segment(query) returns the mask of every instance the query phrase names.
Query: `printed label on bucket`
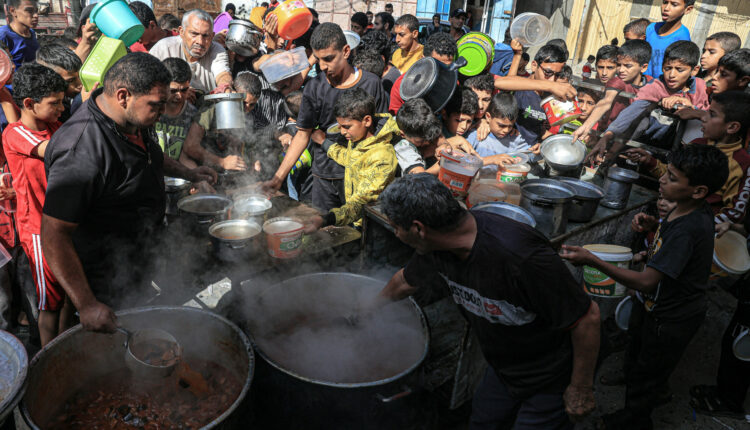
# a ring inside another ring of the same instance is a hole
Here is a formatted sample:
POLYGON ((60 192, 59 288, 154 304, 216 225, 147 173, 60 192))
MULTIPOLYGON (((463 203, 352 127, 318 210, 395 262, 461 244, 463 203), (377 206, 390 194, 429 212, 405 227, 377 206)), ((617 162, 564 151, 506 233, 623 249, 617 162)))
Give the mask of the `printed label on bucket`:
POLYGON ((518 183, 523 182, 526 178, 527 174, 522 172, 505 171, 500 174, 499 181, 509 183, 518 183))
MULTIPOLYGON (((607 297, 621 297, 625 295, 626 288, 599 270, 589 266, 584 266, 583 271, 584 289, 588 295, 607 297)), ((606 262, 619 267, 627 269, 629 262, 606 262)))
POLYGON ((452 190, 456 193, 466 193, 472 178, 469 176, 456 174, 445 169, 440 169, 438 177, 441 182, 446 185, 452 190))
POLYGON ((300 247, 302 242, 301 238, 297 238, 287 239, 282 238, 279 247, 280 250, 286 252, 293 251, 300 247))

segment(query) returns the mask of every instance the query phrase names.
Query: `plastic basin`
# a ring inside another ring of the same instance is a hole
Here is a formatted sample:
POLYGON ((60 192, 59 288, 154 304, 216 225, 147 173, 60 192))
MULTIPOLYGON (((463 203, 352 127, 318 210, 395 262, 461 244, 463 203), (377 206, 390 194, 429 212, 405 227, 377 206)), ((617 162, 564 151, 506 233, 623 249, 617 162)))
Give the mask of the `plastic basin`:
POLYGON ((104 0, 97 3, 91 12, 90 17, 91 20, 103 34, 111 38, 122 40, 125 46, 129 46, 138 41, 142 35, 145 29, 133 12, 130 9, 125 1, 121 0, 104 0))
POLYGON ((259 66, 261 71, 269 83, 275 83, 302 72, 309 66, 308 59, 306 55, 304 47, 298 47, 288 51, 283 51, 275 54, 259 66))
POLYGON ((233 19, 228 12, 223 12, 217 16, 214 20, 213 29, 214 33, 218 33, 229 28, 229 24, 233 19))
POLYGON ((122 40, 115 39, 105 36, 101 36, 80 69, 80 78, 86 91, 90 91, 97 82, 102 82, 105 74, 118 60, 127 54, 126 47, 122 40))
POLYGON ((511 38, 516 39, 524 46, 537 46, 544 45, 549 39, 551 31, 551 23, 548 18, 536 13, 529 12, 518 15, 514 18, 511 24, 510 30, 511 38))
POLYGON ((474 76, 482 73, 493 60, 494 56, 494 42, 490 37, 482 33, 476 32, 472 32, 466 34, 459 39, 457 43, 458 47, 458 56, 467 60, 467 65, 459 69, 459 73, 465 76, 474 76))

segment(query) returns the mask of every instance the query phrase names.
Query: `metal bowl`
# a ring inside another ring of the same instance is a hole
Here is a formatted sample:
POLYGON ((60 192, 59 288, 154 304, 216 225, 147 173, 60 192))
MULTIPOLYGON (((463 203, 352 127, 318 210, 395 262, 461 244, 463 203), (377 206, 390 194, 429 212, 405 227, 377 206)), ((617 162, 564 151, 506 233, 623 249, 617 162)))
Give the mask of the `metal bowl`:
POLYGON ((230 262, 240 262, 245 261, 249 258, 259 249, 259 245, 256 243, 262 230, 261 226, 257 223, 250 220, 236 219, 232 220, 222 221, 212 225, 208 231, 215 256, 223 261, 230 262))
POLYGON ((553 169, 559 172, 562 172, 580 169, 586 154, 586 147, 581 141, 574 141, 571 135, 563 134, 559 134, 545 139, 540 148, 542 156, 547 164, 553 169))
POLYGON ((23 396, 28 368, 28 356, 22 343, 13 335, 5 331, 0 330, 0 426, 4 422, 8 415, 12 414, 13 410, 23 396))
POLYGON ((536 227, 536 222, 533 216, 526 210, 518 206, 509 203, 501 202, 488 202, 475 205, 473 209, 492 213, 509 218, 515 221, 526 224, 532 227, 536 227))
POLYGON ((257 222, 261 225, 265 215, 269 212, 272 207, 271 201, 265 195, 252 194, 244 195, 235 198, 232 213, 232 219, 250 219, 257 222))

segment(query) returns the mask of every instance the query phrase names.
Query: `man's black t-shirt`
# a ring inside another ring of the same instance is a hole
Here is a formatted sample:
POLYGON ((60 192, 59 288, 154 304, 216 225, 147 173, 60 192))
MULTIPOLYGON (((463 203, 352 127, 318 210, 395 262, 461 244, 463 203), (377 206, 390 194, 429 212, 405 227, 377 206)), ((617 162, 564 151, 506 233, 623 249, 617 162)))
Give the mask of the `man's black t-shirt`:
POLYGON ((712 263, 714 244, 714 226, 712 213, 709 207, 706 205, 672 221, 665 220, 661 222, 649 252, 648 266, 666 275, 659 284, 654 294, 640 294, 645 303, 646 309, 651 311, 661 319, 678 320, 691 317, 706 311, 707 306, 705 294, 712 263))
POLYGON ((538 392, 561 393, 570 382, 572 367, 572 347, 569 330, 588 312, 591 301, 544 236, 531 227, 498 215, 475 210, 471 212, 477 222, 477 236, 469 257, 464 262, 449 252, 436 252, 426 255, 415 255, 404 269, 405 280, 411 285, 420 287, 420 280, 429 278, 428 274, 436 272, 444 279, 455 300, 476 332, 485 357, 507 386, 512 395, 522 398, 538 392))
MULTIPOLYGON (((314 129, 318 127, 325 131, 328 127, 336 122, 334 108, 337 98, 346 89, 338 89, 331 86, 326 77, 325 73, 320 73, 305 85, 301 106, 297 121, 298 127, 302 129, 314 129)), ((351 88, 361 88, 375 98, 377 114, 388 112, 388 95, 384 90, 380 78, 369 72, 356 69, 362 75, 351 88)), ((315 145, 313 151, 312 173, 319 177, 327 179, 342 179, 344 175, 344 167, 329 158, 319 145, 315 145)))
POLYGON ((547 119, 544 111, 541 106, 541 97, 534 91, 516 91, 515 96, 519 109, 518 118, 516 122, 516 126, 523 138, 529 145, 533 145, 540 141, 541 136, 543 136, 546 130, 547 119))

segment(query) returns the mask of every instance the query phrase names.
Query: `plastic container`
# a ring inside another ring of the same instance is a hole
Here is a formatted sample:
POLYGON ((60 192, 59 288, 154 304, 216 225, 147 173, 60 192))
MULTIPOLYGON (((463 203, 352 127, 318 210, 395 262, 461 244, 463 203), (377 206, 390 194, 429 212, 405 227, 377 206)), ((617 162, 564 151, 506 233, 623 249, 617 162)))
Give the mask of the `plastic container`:
POLYGON ((711 278, 714 279, 731 275, 738 276, 742 275, 750 271, 750 255, 747 248, 747 239, 742 235, 734 231, 727 231, 724 235, 715 238, 714 244, 715 246, 713 256, 711 272, 711 278))
POLYGON ((526 12, 515 17, 512 22, 510 28, 510 34, 512 39, 518 39, 523 46, 540 46, 545 44, 549 39, 551 31, 551 23, 549 19, 539 14, 530 12, 526 12))
POLYGON ((102 81, 107 71, 121 58, 127 54, 127 50, 123 41, 105 36, 101 36, 80 69, 80 78, 86 91, 90 91, 95 84, 102 81))
POLYGON ((344 33, 347 43, 352 50, 356 49, 359 45, 361 41, 361 40, 360 36, 356 33, 350 30, 345 30, 344 33))
POLYGON ((262 63, 259 67, 264 76, 269 83, 274 83, 295 75, 305 70, 309 65, 307 56, 304 47, 298 47, 288 51, 284 51, 274 54, 267 60, 262 63))
POLYGON ((277 217, 266 221, 263 225, 263 230, 265 234, 269 255, 275 258, 284 259, 293 258, 297 256, 301 253, 302 238, 304 226, 301 221, 293 218, 281 217, 277 217))
POLYGON ((633 300, 631 296, 626 296, 617 306, 615 312, 615 322, 618 327, 622 330, 627 331, 629 326, 629 321, 633 306, 633 300))
POLYGON ((223 12, 217 16, 214 20, 213 29, 214 33, 218 33, 229 28, 229 24, 233 19, 228 12, 223 12))
MULTIPOLYGON (((589 295, 608 298, 624 297, 627 288, 597 269, 589 266, 584 266, 583 271, 584 289, 589 295)), ((630 248, 616 245, 601 244, 583 245, 583 247, 599 258, 608 263, 619 267, 627 269, 632 261, 633 255, 630 248)))
POLYGON ((542 99, 541 103, 549 123, 553 127, 571 122, 579 118, 582 113, 577 101, 575 100, 564 102, 559 100, 552 96, 542 99))
POLYGON ((288 0, 279 4, 273 12, 277 15, 278 21, 278 33, 280 37, 286 40, 293 40, 298 38, 304 34, 311 26, 313 18, 312 14, 301 0, 288 0))
POLYGON ((5 85, 10 79, 12 75, 13 71, 13 64, 10 58, 4 50, 0 50, 0 86, 5 85))
POLYGON ((503 166, 499 171, 498 169, 497 180, 501 182, 511 182, 518 183, 522 182, 526 180, 531 169, 530 165, 526 163, 517 163, 519 164, 507 165, 503 166))
POLYGON ((490 37, 483 33, 479 32, 470 32, 461 37, 457 42, 458 56, 466 59, 467 64, 459 69, 459 73, 465 76, 474 76, 483 72, 492 62, 494 58, 494 42, 490 37))
POLYGON ((497 186, 497 183, 493 184, 483 183, 476 181, 470 186, 466 202, 468 209, 478 204, 488 202, 503 202, 506 200, 507 196, 501 187, 497 186))
POLYGON ((457 196, 466 196, 473 177, 483 165, 482 159, 473 155, 467 154, 460 152, 452 152, 451 154, 443 153, 440 162, 440 169, 438 175, 438 179, 450 189, 457 196))
POLYGON ((143 26, 124 0, 102 0, 95 5, 90 14, 90 19, 105 36, 120 40, 128 47, 139 40, 145 30, 143 26))

